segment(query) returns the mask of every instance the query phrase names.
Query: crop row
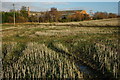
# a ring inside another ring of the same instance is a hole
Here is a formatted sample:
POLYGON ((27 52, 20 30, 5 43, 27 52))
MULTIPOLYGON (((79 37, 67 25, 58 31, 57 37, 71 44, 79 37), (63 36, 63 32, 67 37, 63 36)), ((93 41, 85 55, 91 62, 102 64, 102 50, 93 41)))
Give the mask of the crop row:
POLYGON ((101 70, 100 71, 104 74, 111 75, 108 73, 112 73, 113 76, 118 79, 120 78, 120 54, 118 52, 119 48, 118 50, 119 45, 116 43, 119 41, 115 40, 114 42, 110 40, 105 40, 107 41, 101 41, 94 43, 90 43, 82 41, 74 43, 71 43, 71 46, 70 44, 66 44, 58 43, 54 44, 57 48, 61 49, 66 52, 70 54, 72 55, 70 56, 74 56, 72 57, 76 56, 76 58, 81 60, 88 65, 95 69, 101 70))
POLYGON ((4 54, 6 54, 3 59, 3 78, 83 78, 83 76, 81 72, 78 69, 75 64, 75 63, 70 61, 67 56, 64 56, 63 58, 63 54, 56 53, 56 52, 52 50, 47 48, 44 44, 35 43, 33 42, 34 43, 29 43, 24 46, 26 46, 25 49, 22 50, 21 49, 21 46, 19 46, 19 50, 21 50, 21 52, 21 55, 18 57, 16 56, 14 55, 17 53, 12 53, 15 51, 11 51, 18 45, 18 43, 6 44, 2 46, 8 45, 6 47, 7 49, 6 53, 5 51, 6 49, 3 49, 4 54), (13 55, 12 56, 12 57, 9 56, 13 55), (17 57, 17 59, 15 59, 16 57, 17 57))

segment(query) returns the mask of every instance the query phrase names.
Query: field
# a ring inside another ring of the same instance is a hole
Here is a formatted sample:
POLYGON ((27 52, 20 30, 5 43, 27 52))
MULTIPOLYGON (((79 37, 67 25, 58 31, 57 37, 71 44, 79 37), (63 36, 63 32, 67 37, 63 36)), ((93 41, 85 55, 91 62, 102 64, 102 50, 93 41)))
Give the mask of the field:
POLYGON ((16 27, 11 24, 3 24, 1 29, 2 35, 1 34, 2 40, 2 53, 1 57, 3 62, 3 69, 0 74, 3 74, 3 78, 66 78, 73 79, 75 78, 84 80, 105 80, 106 77, 109 80, 111 80, 120 79, 120 61, 119 46, 120 48, 119 42, 120 36, 119 38, 120 33, 119 30, 120 24, 119 26, 118 22, 120 19, 106 19, 102 20, 98 20, 84 21, 79 22, 57 23, 32 23, 16 24, 16 27))

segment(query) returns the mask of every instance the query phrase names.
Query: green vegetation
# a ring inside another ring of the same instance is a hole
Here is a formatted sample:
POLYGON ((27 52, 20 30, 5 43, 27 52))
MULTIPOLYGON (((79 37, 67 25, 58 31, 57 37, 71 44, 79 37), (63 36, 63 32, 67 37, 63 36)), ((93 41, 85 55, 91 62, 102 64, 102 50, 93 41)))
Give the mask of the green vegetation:
POLYGON ((76 11, 78 10, 72 11, 72 10, 68 13, 62 13, 66 11, 59 11, 55 10, 43 12, 40 12, 41 15, 37 14, 35 14, 38 12, 34 12, 36 13, 33 15, 30 15, 30 12, 32 12, 32 11, 28 11, 27 8, 28 7, 22 6, 20 10, 17 11, 13 10, 13 9, 8 12, 0 12, 0 13, 2 16, 2 23, 13 23, 14 21, 14 13, 15 15, 15 22, 17 23, 32 22, 40 22, 38 23, 45 22, 69 22, 80 21, 89 20, 93 19, 91 20, 101 19, 116 18, 120 17, 117 15, 118 14, 103 12, 97 12, 93 14, 95 15, 91 15, 87 14, 85 10, 83 10, 83 12, 80 10, 76 11), (71 13, 72 12, 74 13, 71 13))
POLYGON ((16 18, 15 22, 18 23, 24 22, 28 22, 28 16, 27 12, 26 7, 22 6, 22 7, 20 11, 21 12, 18 12, 14 10, 10 10, 10 12, 0 12, 0 15, 2 15, 2 23, 13 23, 14 21, 14 12, 15 14, 15 18, 16 18))
MULTIPOLYGON (((2 41, 3 49, 2 51, 3 55, 3 66, 4 78, 72 78, 90 79, 91 80, 95 78, 95 80, 101 80, 101 78, 108 78, 111 80, 117 79, 119 80, 120 78, 120 57, 118 53, 119 48, 120 46, 118 42, 119 38, 119 25, 114 23, 119 19, 103 19, 105 20, 86 21, 82 22, 60 23, 56 23, 50 24, 52 23, 31 24, 19 24, 12 28, 7 27, 3 29, 2 41), (83 72, 81 72, 78 67, 80 63, 89 67, 96 71, 99 71, 101 75, 96 77, 91 75, 91 74, 87 75, 83 72), (84 27, 80 27, 82 23, 84 27), (85 27, 85 24, 86 25, 90 27, 85 27), (114 22, 110 24, 109 25, 110 22, 114 22), (112 26, 107 26, 110 25, 112 26)), ((4 23, 3 28, 5 25, 4 23)))

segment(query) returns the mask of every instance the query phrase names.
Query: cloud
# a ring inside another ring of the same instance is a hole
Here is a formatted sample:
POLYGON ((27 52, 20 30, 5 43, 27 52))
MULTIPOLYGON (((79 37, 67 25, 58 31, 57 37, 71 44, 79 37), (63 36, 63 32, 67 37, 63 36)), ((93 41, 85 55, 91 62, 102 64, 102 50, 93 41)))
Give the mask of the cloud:
POLYGON ((70 3, 66 2, 41 2, 42 4, 49 5, 59 4, 59 5, 63 4, 64 5, 68 5, 70 3))
POLYGON ((56 4, 56 2, 43 2, 43 4, 47 5, 56 4))
POLYGON ((32 11, 48 11, 50 9, 43 7, 39 7, 33 6, 29 6, 31 12, 32 11))
MULTIPOLYGON (((15 6, 15 7, 16 10, 20 10, 22 6, 30 7, 30 10, 33 11, 48 11, 49 10, 51 6, 58 5, 67 5, 70 3, 64 2, 14 2, 15 6)), ((2 2, 2 11, 10 11, 8 10, 13 9, 13 5, 12 7, 13 2, 2 2)))
POLYGON ((2 5, 2 11, 10 11, 8 10, 13 9, 13 8, 12 4, 14 3, 10 2, 9 3, 7 2, 3 2, 2 5))
POLYGON ((1 0, 1 2, 119 2, 119 0, 1 0))
MULTIPOLYGON (((40 5, 43 3, 39 2, 40 3, 34 2, 15 2, 14 5, 15 3, 15 8, 16 10, 20 10, 22 6, 30 7, 30 10, 33 11, 45 11, 50 10, 43 5, 40 5)), ((1 11, 10 11, 8 10, 13 9, 13 5, 12 7, 13 2, 2 2, 2 6, 1 11)))
MULTIPOLYGON (((46 11, 50 10, 51 7, 55 7, 59 9, 57 10, 86 10, 88 12, 91 10, 93 10, 93 12, 96 11, 104 11, 108 12, 106 11, 111 12, 116 12, 117 13, 118 8, 116 8, 116 5, 111 4, 107 6, 106 4, 107 4, 106 2, 103 6, 103 3, 93 3, 95 4, 91 3, 90 2, 90 6, 87 2, 87 4, 81 3, 79 5, 79 2, 71 3, 73 2, 14 2, 15 6, 16 11, 17 10, 20 10, 22 6, 30 7, 30 11, 46 11)), ((10 11, 8 10, 13 9, 13 5, 12 7, 13 2, 2 2, 2 9, 0 9, 2 11, 10 11)))

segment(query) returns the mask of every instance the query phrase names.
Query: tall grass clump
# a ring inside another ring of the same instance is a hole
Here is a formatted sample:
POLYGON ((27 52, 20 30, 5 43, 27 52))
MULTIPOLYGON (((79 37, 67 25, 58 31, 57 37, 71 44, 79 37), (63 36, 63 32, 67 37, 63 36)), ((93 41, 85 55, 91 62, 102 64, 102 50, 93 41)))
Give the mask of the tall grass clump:
MULTIPOLYGON (((83 77, 82 73, 79 71, 75 64, 75 63, 70 61, 67 56, 63 56, 63 54, 60 54, 46 47, 45 44, 41 44, 33 42, 34 43, 30 42, 32 43, 27 43, 24 51, 22 48, 20 48, 18 49, 19 46, 17 46, 18 43, 6 45, 7 51, 2 52, 7 54, 3 56, 5 56, 4 59, 4 61, 2 62, 6 63, 8 61, 12 61, 10 62, 14 61, 14 57, 13 56, 11 57, 10 53, 13 52, 15 54, 11 54, 15 56, 16 51, 17 53, 21 52, 21 49, 23 50, 22 53, 22 54, 19 58, 19 59, 15 60, 17 61, 11 64, 3 64, 5 65, 3 70, 4 72, 4 76, 2 77, 7 78, 73 78, 82 79, 83 77), (16 50, 12 49, 15 48, 16 47, 17 49, 16 50), (11 50, 11 49, 13 50, 12 52, 11 50), (7 58, 9 59, 6 59, 7 58)), ((6 50, 5 48, 4 50, 6 50)))
MULTIPOLYGON (((109 40, 105 40, 107 41, 102 41, 94 43, 95 42, 89 42, 85 41, 87 42, 82 41, 73 43, 71 45, 67 45, 67 46, 72 54, 75 54, 73 55, 77 57, 76 58, 80 59, 86 64, 90 66, 94 69, 101 71, 103 75, 104 74, 112 77, 112 74, 114 78, 119 79, 120 79, 120 66, 119 68, 120 64, 120 56, 118 52, 118 47, 120 46, 116 43, 112 43, 113 41, 112 42, 109 40)), ((118 42, 116 41, 118 40, 114 41, 114 42, 118 42)))

